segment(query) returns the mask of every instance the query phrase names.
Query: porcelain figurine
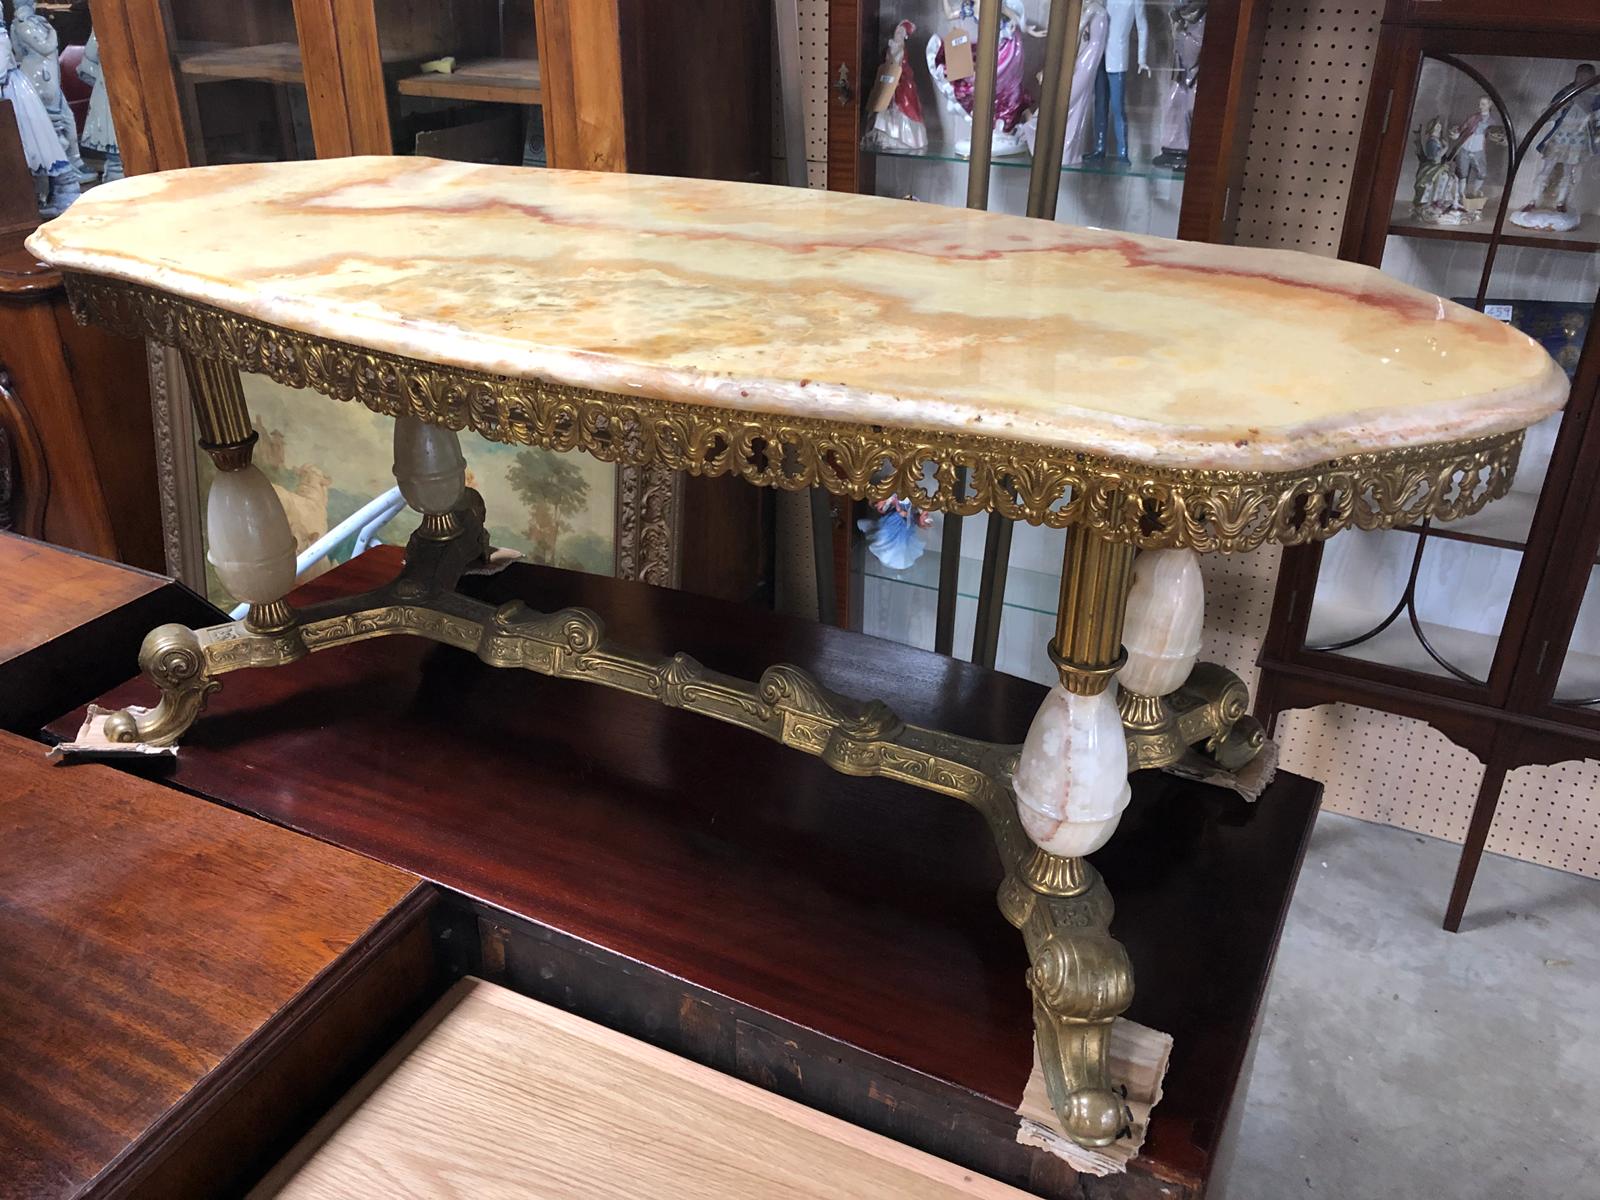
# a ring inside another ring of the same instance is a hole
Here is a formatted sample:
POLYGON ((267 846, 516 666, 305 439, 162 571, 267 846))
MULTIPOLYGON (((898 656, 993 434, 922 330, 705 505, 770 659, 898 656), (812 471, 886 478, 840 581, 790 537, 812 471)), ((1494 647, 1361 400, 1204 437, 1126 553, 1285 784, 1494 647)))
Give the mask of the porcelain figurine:
POLYGON ((1063 165, 1075 165, 1083 162, 1093 101, 1094 82, 1105 53, 1109 21, 1104 0, 1084 0, 1070 90, 1068 113, 1064 138, 1063 165))
POLYGON ((103 182, 122 178, 124 173, 111 113, 108 91, 100 58, 97 37, 91 30, 77 68, 78 78, 92 87, 80 146, 103 156, 103 165, 98 176, 103 182))
POLYGON ((1469 211, 1480 213, 1484 207, 1488 174, 1486 147, 1489 141, 1506 144, 1505 127, 1494 123, 1493 103, 1488 96, 1478 98, 1476 111, 1454 126, 1451 153, 1454 169, 1460 181, 1461 202, 1469 211))
POLYGON ((13 47, 20 68, 33 84, 49 116, 67 159, 81 182, 92 182, 97 176, 85 166, 80 151, 76 121, 62 90, 58 38, 51 23, 36 11, 35 0, 17 0, 10 30, 13 47))
POLYGON ((1435 116, 1416 132, 1417 169, 1414 179, 1414 192, 1411 213, 1416 219, 1436 224, 1461 224, 1474 220, 1474 214, 1461 204, 1461 181, 1451 160, 1451 139, 1444 127, 1443 117, 1435 116))
POLYGON ((1207 0, 1190 0, 1168 10, 1172 38, 1173 74, 1162 101, 1160 151, 1153 159, 1153 165, 1181 172, 1186 169, 1196 90, 1199 57, 1204 35, 1207 0))
POLYGON ((25 159, 40 195, 41 215, 53 217, 64 211, 80 194, 80 181, 67 158, 45 106, 33 84, 16 62, 2 12, 0 12, 0 97, 11 101, 25 159))
MULTIPOLYGON (((1025 152, 1027 139, 1024 126, 1033 113, 1033 101, 1025 88, 1022 35, 1027 29, 1025 17, 1014 0, 999 0, 1002 4, 997 56, 994 127, 990 153, 997 158, 1025 152)), ((942 37, 936 32, 927 43, 926 58, 935 88, 940 97, 947 122, 954 133, 953 150, 960 158, 970 156, 974 78, 951 81, 945 71, 945 52, 942 37)), ((969 29, 975 46, 977 41, 977 16, 980 6, 977 0, 962 0, 950 17, 969 29)))
MULTIPOLYGON (((1576 229, 1582 217, 1569 209, 1573 186, 1585 167, 1600 149, 1600 86, 1596 86, 1573 97, 1555 116, 1548 131, 1536 146, 1541 158, 1530 199, 1509 218, 1518 226, 1562 232, 1576 229)), ((1583 63, 1576 68, 1572 84, 1580 85, 1593 82, 1596 75, 1594 65, 1583 63)))
POLYGON ((1127 126, 1125 84, 1129 65, 1129 40, 1136 33, 1136 63, 1138 72, 1147 76, 1151 74, 1148 64, 1148 21, 1142 0, 1106 0, 1109 27, 1105 53, 1095 77, 1094 147, 1083 157, 1089 162, 1103 161, 1107 156, 1108 123, 1116 144, 1115 161, 1125 164, 1131 162, 1127 126))
POLYGON ((891 495, 888 499, 875 505, 878 515, 857 520, 857 527, 866 537, 868 550, 889 570, 905 570, 915 564, 926 550, 926 544, 920 532, 931 526, 931 515, 897 496, 891 495))
POLYGON ((865 143, 869 149, 919 151, 926 148, 928 139, 912 62, 906 58, 907 41, 917 28, 910 20, 903 20, 897 25, 888 45, 884 61, 878 72, 879 79, 894 71, 897 76, 892 100, 886 108, 872 114, 872 123, 865 137, 865 143))

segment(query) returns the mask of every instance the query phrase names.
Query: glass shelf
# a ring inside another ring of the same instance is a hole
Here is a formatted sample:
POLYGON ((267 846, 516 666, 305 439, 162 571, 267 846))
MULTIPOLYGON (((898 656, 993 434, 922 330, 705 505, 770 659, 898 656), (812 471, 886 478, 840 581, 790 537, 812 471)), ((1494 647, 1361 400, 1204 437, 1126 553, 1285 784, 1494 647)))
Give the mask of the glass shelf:
MULTIPOLYGON (((1499 500, 1493 501, 1477 513, 1455 521, 1434 523, 1427 530, 1429 537, 1520 551, 1525 546, 1539 498, 1537 493, 1512 491, 1499 500)), ((1421 525, 1400 526, 1400 532, 1418 534, 1422 532, 1421 525)))
MULTIPOLYGON (((1411 204, 1406 201, 1398 201, 1393 210, 1388 232, 1399 237, 1430 238, 1487 245, 1492 239, 1493 220, 1498 197, 1491 197, 1491 201, 1478 221, 1463 225, 1440 225, 1421 221, 1411 215, 1411 204)), ((1500 242, 1505 245, 1580 252, 1600 251, 1600 217, 1584 213, 1577 228, 1566 232, 1525 230, 1511 223, 1509 213, 1500 242)))
MULTIPOLYGON (((1059 601, 1059 574, 1021 568, 1013 565, 1008 572, 1004 603, 1005 608, 1052 617, 1056 614, 1059 601)), ((865 578, 926 591, 937 595, 942 555, 936 547, 927 549, 911 567, 897 571, 886 566, 868 552, 862 574, 865 578)), ((957 596, 974 601, 978 598, 982 573, 982 560, 963 556, 959 559, 957 596)))
MULTIPOLYGON (((1427 653, 1406 617, 1402 615, 1384 631, 1357 645, 1327 653, 1446 679, 1456 678, 1427 653)), ((1457 667, 1480 680, 1487 679, 1499 640, 1497 636, 1426 621, 1418 621, 1430 644, 1457 667)), ((1359 619, 1348 616, 1314 621, 1307 633, 1306 642, 1309 647, 1334 644, 1365 632, 1382 617, 1363 613, 1359 619)))
MULTIPOLYGON (((1182 171, 1158 167, 1147 163, 1106 161, 1097 163, 1084 162, 1060 167, 1063 175, 1078 174, 1121 178, 1183 181, 1186 174, 1182 171)), ((863 146, 862 153, 871 157, 951 163, 967 166, 970 158, 956 154, 951 142, 932 143, 923 150, 886 149, 863 146)), ((1033 162, 1031 154, 1023 153, 1002 157, 996 156, 991 161, 992 167, 1031 170, 1033 162)))

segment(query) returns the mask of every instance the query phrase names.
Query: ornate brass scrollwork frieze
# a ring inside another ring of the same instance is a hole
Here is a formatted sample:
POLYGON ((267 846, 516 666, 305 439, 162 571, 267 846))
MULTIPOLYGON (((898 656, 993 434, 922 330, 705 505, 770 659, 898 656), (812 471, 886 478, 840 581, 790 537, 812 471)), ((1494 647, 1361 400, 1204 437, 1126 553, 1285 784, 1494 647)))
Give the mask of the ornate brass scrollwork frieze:
POLYGON ((507 378, 358 348, 232 314, 207 305, 105 277, 68 274, 69 297, 78 318, 343 400, 353 400, 388 416, 409 415, 456 430, 469 428, 491 440, 582 452, 626 466, 657 465, 704 475, 735 473, 756 484, 794 490, 817 486, 854 497, 882 500, 895 493, 923 509, 969 515, 992 510, 1009 518, 1052 527, 1085 526, 1108 539, 1151 548, 1188 547, 1202 552, 1250 550, 1270 541, 1293 545, 1327 537, 1346 528, 1372 529, 1466 516, 1509 491, 1523 440, 1521 432, 1351 456, 1304 469, 1268 473, 1150 467, 1110 457, 1037 447, 996 437, 796 418, 616 395, 537 380, 507 378), (957 488, 957 470, 966 471, 968 488, 957 488))

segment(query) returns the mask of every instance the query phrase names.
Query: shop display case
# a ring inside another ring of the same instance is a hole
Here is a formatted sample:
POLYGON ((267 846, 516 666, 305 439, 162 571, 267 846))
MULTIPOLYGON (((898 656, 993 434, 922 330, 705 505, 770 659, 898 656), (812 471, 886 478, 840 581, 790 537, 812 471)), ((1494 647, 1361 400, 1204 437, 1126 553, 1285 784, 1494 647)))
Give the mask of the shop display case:
MULTIPOLYGON (((1073 72, 1052 214, 1059 221, 1135 233, 1209 241, 1227 241, 1240 174, 1266 6, 1249 0, 1089 0, 1080 5, 1036 0, 1004 0, 998 37, 996 127, 985 193, 989 210, 1036 215, 1051 208, 1029 193, 1035 157, 1048 154, 1033 135, 1050 89, 1046 68, 1053 13, 1076 24, 1065 57, 1073 72)), ((958 206, 969 201, 970 85, 948 84, 946 43, 966 32, 975 46, 982 7, 956 0, 832 0, 829 7, 828 186, 958 206), (882 67, 901 22, 907 22, 898 95, 913 92, 924 130, 909 136, 878 133, 877 112, 895 113, 895 101, 877 90, 882 67)), ((1057 672, 1042 650, 1055 609, 1062 539, 1061 532, 1013 526, 997 517, 962 522, 937 516, 918 536, 926 548, 914 564, 898 570, 873 554, 857 525, 876 518, 858 507, 836 523, 849 571, 840 607, 849 623, 872 634, 940 650, 1050 683, 1057 672)))
POLYGON ((1600 755, 1600 527, 1591 479, 1600 464, 1600 431, 1593 420, 1600 356, 1592 315, 1600 288, 1600 134, 1600 16, 1557 4, 1532 19, 1517 6, 1482 3, 1449 16, 1399 2, 1391 4, 1381 39, 1342 254, 1511 323, 1544 345, 1572 380, 1567 409, 1529 432, 1510 496, 1463 521, 1358 534, 1333 545, 1285 552, 1255 710, 1268 728, 1284 710, 1341 701, 1427 721, 1484 761, 1486 770, 1445 926, 1458 927, 1505 773, 1514 767, 1600 755))

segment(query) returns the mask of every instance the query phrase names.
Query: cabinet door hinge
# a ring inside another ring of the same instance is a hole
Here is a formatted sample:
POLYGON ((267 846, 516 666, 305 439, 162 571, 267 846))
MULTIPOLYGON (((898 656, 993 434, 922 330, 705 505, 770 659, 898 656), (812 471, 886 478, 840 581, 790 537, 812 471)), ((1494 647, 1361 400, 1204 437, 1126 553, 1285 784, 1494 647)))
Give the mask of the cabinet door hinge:
POLYGON ((1386 133, 1389 125, 1390 117, 1390 113, 1393 97, 1393 89, 1389 89, 1386 93, 1385 97, 1382 124, 1380 131, 1380 135, 1386 133))

